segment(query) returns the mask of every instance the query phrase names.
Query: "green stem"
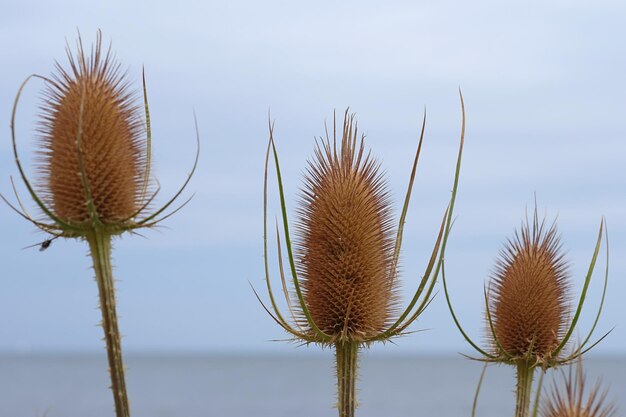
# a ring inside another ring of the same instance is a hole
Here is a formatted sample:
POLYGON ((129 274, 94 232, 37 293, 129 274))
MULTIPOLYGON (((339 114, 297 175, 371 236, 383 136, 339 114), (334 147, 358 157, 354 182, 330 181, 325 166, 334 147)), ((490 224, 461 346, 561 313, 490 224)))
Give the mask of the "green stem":
POLYGON ((104 331, 111 381, 116 413, 116 417, 129 417, 130 413, 125 381, 121 347, 121 336, 118 328, 115 297, 115 292, 111 261, 111 236, 100 231, 96 231, 92 234, 87 236, 98 286, 102 319, 102 326, 104 331))
POLYGON ((339 417, 354 417, 356 406, 356 378, 358 363, 358 343, 354 342, 337 342, 336 347, 337 375, 338 381, 338 401, 339 417))
POLYGON ((534 367, 531 366, 525 363, 519 363, 517 366, 517 395, 515 417, 528 417, 530 412, 530 402, 534 372, 534 367))

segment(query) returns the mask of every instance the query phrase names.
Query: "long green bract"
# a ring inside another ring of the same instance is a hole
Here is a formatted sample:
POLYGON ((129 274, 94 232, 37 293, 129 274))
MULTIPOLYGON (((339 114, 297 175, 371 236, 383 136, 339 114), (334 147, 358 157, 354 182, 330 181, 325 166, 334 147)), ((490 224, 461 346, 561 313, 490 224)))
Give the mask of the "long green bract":
POLYGON ((30 74, 23 82, 18 90, 13 106, 10 125, 12 138, 12 144, 15 161, 22 179, 28 191, 33 199, 42 211, 52 220, 65 229, 73 231, 80 232, 81 229, 69 223, 64 221, 55 215, 43 202, 38 196, 26 176, 18 155, 17 147, 17 143, 15 131, 15 121, 19 100, 24 89, 28 82, 33 78, 38 78, 46 82, 51 82, 48 78, 35 74, 30 74))
POLYGON ((273 132, 270 130, 270 142, 272 149, 275 162, 275 166, 279 191, 280 200, 285 240, 291 272, 295 290, 302 310, 310 327, 314 334, 318 337, 320 342, 330 342, 332 337, 323 332, 317 325, 312 318, 304 299, 299 283, 295 266, 289 230, 284 193, 278 155, 273 139, 273 132))
POLYGON ((472 406, 472 410, 471 417, 475 417, 475 416, 479 395, 482 385, 484 378, 488 366, 487 362, 483 367, 475 393, 472 406))
POLYGON ((388 338, 392 335, 400 333, 418 317, 421 313, 424 306, 428 302, 429 296, 436 281, 433 277, 431 280, 431 274, 438 254, 446 220, 448 211, 446 210, 439 233, 438 238, 431 253, 431 257, 424 274, 416 291, 411 301, 403 313, 389 329, 374 339, 381 340, 388 338), (427 294, 420 305, 409 319, 404 321, 406 317, 410 314, 421 295, 429 280, 431 281, 427 294))
POLYGON ((446 232, 443 240, 440 259, 435 274, 438 275, 439 269, 441 270, 445 296, 448 307, 456 326, 469 344, 480 353, 488 358, 495 359, 495 356, 488 354, 477 346, 469 337, 463 329, 458 320, 452 306, 449 295, 445 275, 445 262, 444 255, 452 223, 452 219, 459 179, 463 146, 465 131, 465 108, 462 94, 459 89, 459 94, 462 108, 463 120, 462 124, 461 143, 458 155, 454 183, 450 205, 450 212, 448 216, 446 227, 446 232))
MULTIPOLYGON (((606 255, 605 275, 604 279, 603 290, 598 310, 592 326, 589 332, 577 351, 573 352, 576 354, 582 351, 591 338, 595 330, 601 314, 604 304, 608 282, 609 264, 609 248, 608 231, 608 227, 606 224, 606 220, 604 220, 605 227, 604 231, 605 235, 606 255)), ((590 348, 596 345, 600 341, 596 341, 590 348)), ((603 338, 607 336, 610 331, 602 337, 603 338)))
MULTIPOLYGON (((458 187, 465 133, 465 110, 463 98, 460 89, 459 92, 462 111, 462 122, 459 149, 456 162, 454 182, 450 202, 444 218, 445 225, 445 231, 441 245, 439 258, 435 272, 421 306, 417 310, 405 323, 400 324, 410 313, 417 302, 429 277, 432 268, 427 268, 428 274, 423 277, 420 285, 409 305, 397 321, 392 325, 391 330, 399 326, 405 328, 420 315, 428 301, 433 290, 443 261, 447 240, 450 232, 452 215, 458 187)), ((412 175, 414 175, 423 137, 425 121, 422 128, 422 134, 415 160, 412 175)), ((410 187, 405 200, 405 209, 408 209, 408 200, 410 197, 410 187)), ((385 335, 392 333, 388 330, 385 335)), ((412 178, 409 185, 412 187, 412 178)), ((435 246, 438 248, 439 244, 435 246)))
MULTIPOLYGON (((271 142, 268 142, 265 161, 264 180, 264 201, 263 205, 264 209, 264 258, 265 278, 266 284, 270 299, 271 304, 276 316, 275 318, 265 306, 254 289, 255 294, 265 309, 283 329, 297 337, 307 339, 308 337, 303 333, 299 332, 292 328, 282 315, 278 307, 273 293, 269 271, 267 241, 267 194, 268 172, 269 157, 271 146, 271 142)), ((282 270, 282 256, 279 255, 279 260, 282 270)), ((280 252, 280 241, 278 241, 278 247, 280 252)), ((273 129, 270 125, 270 131, 273 129)))
POLYGON ((500 342, 495 329, 493 322, 489 304, 488 293, 487 287, 485 286, 484 292, 485 308, 490 330, 493 338, 496 343, 496 345, 501 353, 510 358, 511 356, 503 347, 500 342))
POLYGON ((461 333, 464 338, 476 351, 485 356, 492 359, 496 359, 496 356, 490 354, 481 349, 478 345, 474 343, 471 339, 466 333, 460 324, 452 306, 449 296, 445 275, 445 265, 443 262, 441 270, 442 274, 442 279, 446 301, 454 322, 458 329, 461 333))
POLYGON ((415 177, 420 154, 424 137, 426 121, 426 110, 424 110, 422 125, 418 146, 414 160, 409 182, 399 222, 395 244, 391 271, 392 277, 392 281, 396 279, 399 256, 401 248, 404 227, 409 205, 414 182, 415 177))
MULTIPOLYGON (((200 147, 200 139, 197 118, 194 112, 194 122, 196 134, 196 153, 192 169, 185 180, 182 185, 172 198, 159 209, 154 213, 138 222, 136 226, 129 228, 129 229, 147 226, 147 223, 154 219, 167 209, 182 193, 185 189, 189 183, 196 170, 198 163, 199 159, 200 147)), ((154 221, 149 224, 154 224, 164 219, 165 217, 154 221)), ((181 208, 180 207, 176 209, 176 211, 181 208)), ((167 214, 166 217, 170 217, 167 214)), ((183 205, 187 203, 186 201, 183 205)))
POLYGON ((584 283, 577 309, 571 324, 567 332, 562 341, 554 352, 554 356, 557 356, 561 351, 569 340, 574 330, 582 310, 590 282, 595 266, 599 252, 603 232, 604 220, 602 220, 599 231, 596 245, 584 283))

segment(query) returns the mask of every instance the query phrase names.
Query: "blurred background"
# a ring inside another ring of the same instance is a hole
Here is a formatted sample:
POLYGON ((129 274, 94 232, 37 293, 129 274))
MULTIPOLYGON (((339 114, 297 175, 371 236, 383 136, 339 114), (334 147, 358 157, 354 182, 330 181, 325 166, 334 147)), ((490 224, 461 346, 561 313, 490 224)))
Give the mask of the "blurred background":
MULTIPOLYGON (((26 0, 0 3, 0 45, 2 67, 0 81, 0 192, 14 202, 9 178, 17 176, 10 145, 10 118, 14 97, 21 82, 31 73, 50 75, 56 61, 66 68, 65 46, 74 49, 79 30, 86 46, 91 44, 100 28, 137 89, 145 66, 152 120, 155 176, 161 184, 160 203, 174 193, 190 171, 195 151, 194 111, 197 116, 201 138, 200 165, 184 196, 195 195, 191 203, 155 230, 144 230, 142 236, 124 236, 113 243, 119 314, 125 352, 134 358, 210 358, 223 366, 222 357, 320 358, 330 394, 316 395, 332 416, 332 352, 275 341, 287 338, 257 303, 248 282, 263 292, 263 166, 271 111, 292 222, 306 162, 326 124, 350 106, 368 145, 385 170, 398 210, 406 188, 424 109, 427 113, 426 137, 404 236, 402 271, 404 303, 411 296, 424 269, 450 195, 462 121, 458 90, 462 88, 467 112, 466 143, 456 208, 456 221, 446 253, 446 269, 457 316, 478 342, 484 339, 483 287, 501 247, 537 200, 540 215, 558 222, 574 283, 571 294, 577 298, 590 261, 602 216, 608 221, 611 253, 609 289, 597 336, 615 326, 615 331, 593 351, 600 361, 626 353, 625 309, 621 299, 626 292, 626 203, 624 174, 626 117, 625 3, 616 0, 584 1, 368 1, 319 2, 267 1, 91 2, 26 0)), ((23 248, 43 241, 46 237, 0 203, 0 367, 0 386, 23 394, 8 394, 3 415, 30 416, 43 411, 54 396, 47 383, 37 392, 33 381, 45 381, 59 361, 89 357, 96 376, 106 378, 102 337, 96 287, 84 242, 56 240, 45 252, 23 248), (48 365, 33 365, 32 358, 46 359, 48 365)), ((455 353, 472 353, 454 326, 441 291, 412 329, 423 330, 370 350, 365 358, 450 358, 446 366, 472 368, 462 400, 469 403, 481 366, 468 364, 455 353)), ((42 84, 35 80, 27 87, 17 113, 16 126, 21 156, 29 167, 36 147, 35 128, 42 84)), ((605 257, 602 252, 580 323, 581 338, 592 323, 600 299, 605 257)), ((279 213, 274 172, 270 172, 270 226, 279 213)), ((196 415, 189 412, 151 412, 153 416, 196 415)), ((274 279, 278 270, 274 250, 271 261, 274 279)), ((514 386, 504 380, 505 396, 514 386)), ((397 383, 408 388, 409 376, 397 383)), ((65 416, 78 411, 69 404, 65 416)), ((283 415, 274 410, 263 415, 283 415)))

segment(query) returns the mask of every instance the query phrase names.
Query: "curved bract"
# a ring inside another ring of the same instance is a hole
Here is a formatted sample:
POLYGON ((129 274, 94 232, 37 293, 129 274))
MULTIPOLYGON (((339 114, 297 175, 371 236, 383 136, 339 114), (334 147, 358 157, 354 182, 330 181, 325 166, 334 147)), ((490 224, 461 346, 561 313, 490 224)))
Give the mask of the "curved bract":
POLYGON ((555 224, 546 229, 545 221, 539 222, 535 210, 532 225, 523 222, 520 232, 516 232, 513 239, 508 240, 501 252, 491 279, 488 292, 491 318, 494 330, 493 350, 495 356, 508 356, 512 358, 528 358, 539 363, 547 361, 552 357, 566 331, 566 321, 571 314, 569 310, 569 276, 555 224))
MULTIPOLYGON (((539 367, 544 370, 568 363, 578 358, 606 337, 610 331, 589 346, 590 341, 602 311, 608 280, 608 235, 604 218, 602 219, 594 251, 575 312, 570 310, 570 278, 561 248, 555 222, 547 228, 544 221, 539 222, 536 206, 531 224, 527 221, 502 250, 490 283, 484 290, 484 297, 489 347, 483 350, 468 335, 459 322, 451 303, 446 281, 445 266, 442 264, 442 278, 447 303, 454 322, 465 339, 482 357, 474 359, 490 363, 504 363, 517 367, 517 394, 516 417, 529 416, 531 395, 535 368, 539 367), (580 345, 567 354, 563 353, 565 346, 569 343, 580 316, 599 253, 603 235, 606 241, 606 266, 602 296, 592 327, 580 345)), ((534 409, 536 414, 538 402, 537 396, 534 409)))
POLYGON ((540 366, 545 369, 572 361, 593 347, 608 335, 610 331, 590 345, 590 341, 602 311, 608 280, 608 235, 604 218, 601 222, 595 247, 579 300, 574 311, 569 310, 569 289, 571 284, 556 232, 556 223, 547 229, 544 222, 539 222, 535 208, 532 227, 527 223, 522 225, 522 231, 513 240, 509 240, 497 264, 490 286, 485 288, 485 307, 489 339, 492 345, 487 349, 482 349, 471 339, 460 325, 450 300, 444 266, 442 276, 448 307, 457 326, 468 343, 485 358, 478 360, 515 364, 523 362, 533 367, 540 366), (602 295, 593 325, 581 344, 566 355, 563 350, 570 340, 581 313, 599 253, 603 235, 606 241, 606 264, 602 295))
POLYGON ((88 59, 81 51, 75 58, 69 54, 70 68, 68 72, 57 63, 57 73, 46 83, 45 102, 40 106, 39 141, 37 171, 41 173, 38 188, 44 201, 58 217, 68 223, 83 227, 92 221, 86 201, 86 184, 91 203, 99 221, 104 224, 114 224, 132 215, 143 202, 141 198, 143 175, 146 169, 146 145, 142 110, 129 86, 124 73, 120 72, 120 65, 110 56, 110 49, 104 57, 98 44, 88 59), (75 175, 83 170, 85 175, 75 175))
MULTIPOLYGON (((348 116, 344 123, 344 130, 339 146, 336 141, 321 140, 318 144, 313 161, 309 162, 301 195, 298 215, 296 248, 297 270, 301 281, 304 299, 313 320, 323 332, 332 336, 333 340, 365 340, 380 333, 388 326, 394 305, 397 280, 392 279, 391 271, 394 253, 391 205, 385 180, 379 169, 379 164, 365 152, 363 138, 359 141, 354 116, 348 116)), ((299 322, 305 316, 300 312, 299 322)))
POLYGON ((151 143, 150 117, 144 76, 143 83, 144 102, 142 107, 137 101, 119 65, 109 51, 102 53, 100 32, 90 55, 86 56, 79 36, 76 55, 68 47, 69 71, 57 64, 57 72, 50 78, 34 75, 29 76, 20 87, 14 103, 11 124, 14 157, 21 177, 29 193, 47 220, 42 222, 33 218, 23 204, 12 181, 19 208, 0 195, 16 212, 40 229, 52 235, 40 245, 43 250, 54 240, 59 237, 83 239, 88 243, 97 285, 113 395, 117 417, 130 417, 130 407, 127 395, 120 334, 116 310, 115 283, 111 258, 111 241, 114 236, 143 227, 152 227, 178 210, 161 215, 179 196, 187 185, 197 166, 199 147, 191 172, 178 192, 160 209, 150 212, 148 208, 159 191, 150 187, 151 143), (45 81, 44 102, 39 108, 37 176, 34 187, 26 175, 18 156, 15 125, 16 114, 20 96, 27 83, 34 78, 45 81))
POLYGON ((166 204, 154 211, 147 210, 160 190, 150 186, 151 150, 151 131, 145 77, 143 77, 143 105, 137 101, 120 66, 109 50, 103 55, 101 36, 98 32, 98 38, 90 56, 86 57, 79 37, 76 55, 68 48, 69 71, 57 63, 57 72, 50 78, 34 74, 28 77, 19 88, 12 111, 11 127, 14 156, 21 177, 30 195, 49 222, 37 220, 27 211, 13 186, 19 208, 9 202, 4 196, 0 197, 18 213, 43 231, 59 237, 76 237, 85 236, 97 229, 111 235, 115 235, 145 227, 152 227, 173 213, 163 215, 185 189, 197 167, 199 152, 199 134, 196 138, 198 147, 192 169, 182 186, 166 204), (45 81, 44 102, 41 106, 40 120, 38 126, 39 138, 37 171, 40 175, 34 184, 27 178, 18 154, 15 123, 20 97, 28 82, 34 78, 45 81))
POLYGON ((397 228, 393 227, 386 185, 379 171, 379 166, 365 150, 362 138, 359 139, 354 118, 346 112, 340 138, 333 128, 333 136, 319 139, 314 161, 309 164, 299 211, 296 244, 292 244, 278 157, 273 136, 273 124, 269 125, 270 135, 266 157, 264 196, 264 217, 267 219, 267 178, 270 154, 274 157, 281 205, 283 230, 291 274, 292 290, 288 290, 282 264, 282 253, 279 230, 277 225, 278 251, 283 292, 291 317, 288 321, 278 307, 270 279, 267 252, 267 220, 265 222, 265 258, 266 280, 272 309, 264 307, 277 323, 293 336, 308 343, 332 344, 344 340, 366 343, 385 340, 403 333, 430 302, 450 228, 452 211, 457 189, 464 138, 465 115, 463 106, 463 125, 451 202, 442 219, 442 223, 427 266, 415 294, 406 308, 398 313, 396 295, 398 262, 403 230, 424 136, 425 117, 402 211, 397 228))
POLYGON ((385 341, 404 333, 430 303, 442 261, 449 232, 459 176, 464 139, 465 115, 462 97, 463 121, 454 184, 450 203, 443 216, 438 235, 424 273, 412 298, 404 310, 398 312, 398 264, 404 226, 425 131, 425 114, 407 191, 397 228, 393 224, 388 190, 378 164, 365 149, 363 136, 359 137, 354 116, 345 112, 342 132, 338 137, 335 119, 331 138, 326 128, 326 137, 318 140, 314 159, 309 163, 301 196, 295 238, 292 244, 278 155, 273 136, 273 123, 269 125, 270 136, 265 161, 264 194, 264 242, 265 276, 271 307, 266 306, 253 288, 255 294, 268 314, 286 331, 298 341, 335 347, 339 417, 353 417, 356 406, 356 373, 360 348, 376 341, 385 341), (283 294, 290 316, 287 320, 279 308, 270 280, 267 240, 267 188, 270 154, 274 158, 281 208, 283 233, 291 277, 291 290, 284 271, 280 229, 276 224, 277 251, 283 294))

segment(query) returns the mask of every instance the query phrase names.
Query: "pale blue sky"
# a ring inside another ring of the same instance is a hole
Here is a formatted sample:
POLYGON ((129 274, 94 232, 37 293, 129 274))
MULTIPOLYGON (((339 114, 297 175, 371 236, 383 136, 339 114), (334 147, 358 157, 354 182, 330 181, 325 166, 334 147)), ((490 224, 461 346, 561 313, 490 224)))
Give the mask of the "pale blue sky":
MULTIPOLYGON (((626 352, 625 308, 626 200, 625 164, 626 94, 626 5, 621 1, 387 1, 300 2, 288 1, 133 1, 85 2, 62 0, 0 3, 0 48, 3 57, 0 81, 0 192, 10 194, 9 175, 17 175, 9 149, 9 113, 18 85, 30 73, 50 74, 55 59, 65 64, 65 39, 73 44, 77 27, 89 44, 99 27, 136 83, 145 64, 153 120, 155 172, 163 188, 162 200, 185 178, 194 154, 193 110, 197 113, 202 141, 200 165, 187 193, 196 192, 194 200, 159 230, 117 240, 114 253, 124 345, 128 351, 235 351, 294 352, 294 345, 268 341, 287 337, 258 306, 247 280, 262 290, 262 178, 268 107, 272 112, 291 208, 308 158, 312 153, 314 136, 323 134, 323 122, 350 105, 371 148, 383 165, 398 205, 405 188, 424 105, 428 110, 426 141, 404 239, 403 276, 406 297, 416 285, 450 191, 461 120, 457 88, 462 87, 467 107, 467 140, 456 213, 457 220, 446 255, 452 298, 469 332, 482 341, 483 331, 482 287, 504 238, 510 236, 537 194, 540 210, 551 219, 557 216, 578 290, 589 261, 602 214, 608 218, 611 248, 611 281, 599 332, 618 326, 597 351, 626 352)), ((0 351, 96 351, 102 349, 96 288, 84 242, 58 241, 46 252, 20 249, 43 239, 32 227, 0 204, 0 351)), ((430 330, 410 335, 377 350, 387 352, 471 352, 454 327, 440 294, 413 328, 430 330)), ((40 84, 32 83, 20 108, 18 125, 24 158, 32 150, 33 118, 40 84)), ((599 298, 600 274, 593 282, 581 329, 586 329, 599 298)), ((269 208, 278 215, 276 203, 269 208)))

